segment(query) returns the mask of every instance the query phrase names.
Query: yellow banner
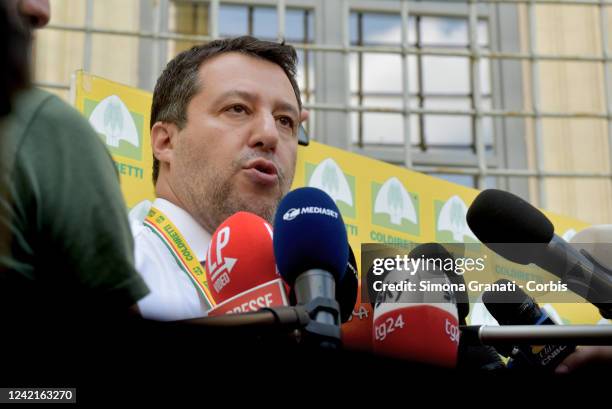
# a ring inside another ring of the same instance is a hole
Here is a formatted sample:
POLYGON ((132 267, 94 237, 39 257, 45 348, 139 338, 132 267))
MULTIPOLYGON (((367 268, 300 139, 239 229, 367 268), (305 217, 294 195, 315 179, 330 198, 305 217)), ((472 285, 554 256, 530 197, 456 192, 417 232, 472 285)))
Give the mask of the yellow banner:
POLYGON ((92 126, 98 133, 112 155, 120 177, 122 189, 127 204, 130 208, 145 198, 154 198, 154 191, 152 180, 152 153, 150 141, 150 128, 149 124, 152 94, 148 92, 120 84, 98 77, 90 75, 82 71, 77 71, 73 78, 71 91, 74 105, 89 121, 92 126))

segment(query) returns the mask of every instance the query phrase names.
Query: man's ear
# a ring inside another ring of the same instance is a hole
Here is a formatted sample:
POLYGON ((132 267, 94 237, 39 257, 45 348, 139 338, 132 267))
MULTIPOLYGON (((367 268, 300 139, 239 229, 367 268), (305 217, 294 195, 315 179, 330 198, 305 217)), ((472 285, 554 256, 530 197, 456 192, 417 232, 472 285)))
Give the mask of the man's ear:
POLYGON ((300 123, 302 123, 307 120, 308 120, 309 116, 309 111, 302 109, 300 113, 300 123))
POLYGON ((151 141, 152 151, 155 157, 162 163, 171 164, 173 157, 175 137, 178 133, 178 129, 176 125, 172 123, 157 121, 151 129, 151 141))

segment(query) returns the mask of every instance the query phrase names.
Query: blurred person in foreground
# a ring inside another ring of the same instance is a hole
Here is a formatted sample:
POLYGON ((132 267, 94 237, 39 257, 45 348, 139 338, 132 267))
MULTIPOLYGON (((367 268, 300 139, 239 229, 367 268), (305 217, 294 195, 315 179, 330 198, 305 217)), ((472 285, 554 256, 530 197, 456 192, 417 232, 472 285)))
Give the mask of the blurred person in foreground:
POLYGON ((48 0, 4 0, 0 2, 1 24, 0 49, 3 54, 0 84, 1 115, 0 120, 0 323, 3 335, 0 342, 24 350, 30 347, 39 350, 47 345, 68 346, 72 335, 82 332, 80 326, 98 321, 127 316, 130 309, 136 310, 136 302, 148 293, 148 289, 133 267, 133 244, 126 215, 126 209, 119 187, 117 171, 108 152, 99 137, 79 113, 52 94, 27 86, 32 29, 44 26, 49 21, 50 13, 48 0))

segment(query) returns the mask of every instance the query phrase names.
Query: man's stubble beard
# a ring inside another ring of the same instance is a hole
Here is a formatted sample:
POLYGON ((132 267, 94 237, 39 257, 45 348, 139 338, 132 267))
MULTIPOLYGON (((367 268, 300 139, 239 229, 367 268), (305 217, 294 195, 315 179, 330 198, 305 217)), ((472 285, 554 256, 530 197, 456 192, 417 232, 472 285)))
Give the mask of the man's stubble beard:
POLYGON ((277 192, 274 197, 267 196, 259 198, 248 198, 241 196, 234 179, 238 176, 242 169, 244 163, 254 158, 261 157, 261 155, 249 154, 238 160, 233 161, 230 167, 220 170, 206 164, 205 160, 195 161, 194 165, 198 167, 190 172, 192 176, 185 185, 185 189, 190 202, 192 216, 207 230, 212 234, 222 222, 234 214, 240 211, 252 212, 272 224, 277 206, 289 187, 285 185, 286 181, 285 176, 277 163, 279 183, 276 188, 277 192), (202 175, 201 178, 193 178, 193 175, 202 175))

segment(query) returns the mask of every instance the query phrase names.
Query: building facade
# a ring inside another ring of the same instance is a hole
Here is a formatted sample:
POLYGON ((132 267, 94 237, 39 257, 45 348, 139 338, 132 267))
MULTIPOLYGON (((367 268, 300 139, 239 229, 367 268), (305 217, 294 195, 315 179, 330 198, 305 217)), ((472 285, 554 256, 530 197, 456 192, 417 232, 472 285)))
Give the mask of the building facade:
POLYGON ((182 50, 210 39, 247 34, 271 40, 284 40, 298 48, 299 57, 299 83, 306 108, 312 112, 306 131, 315 140, 479 189, 494 187, 509 190, 545 209, 593 223, 612 223, 612 184, 610 162, 612 151, 612 108, 610 92, 610 2, 590 0, 381 1, 373 0, 248 0, 234 1, 168 0, 51 0, 52 18, 48 27, 37 33, 34 48, 34 81, 68 100, 71 74, 77 69, 150 91, 167 61, 182 50))

